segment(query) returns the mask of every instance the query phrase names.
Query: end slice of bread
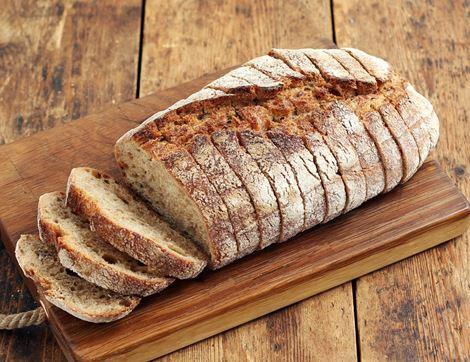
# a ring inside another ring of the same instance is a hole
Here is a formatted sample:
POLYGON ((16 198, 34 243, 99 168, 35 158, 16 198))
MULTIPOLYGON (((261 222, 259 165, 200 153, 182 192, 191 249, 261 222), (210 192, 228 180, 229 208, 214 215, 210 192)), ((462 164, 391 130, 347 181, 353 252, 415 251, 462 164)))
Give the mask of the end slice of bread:
POLYGON ((39 199, 38 208, 38 228, 40 237, 43 241, 55 244, 58 254, 59 260, 63 266, 75 272, 81 277, 94 284, 121 294, 147 296, 158 292, 164 289, 172 283, 174 279, 162 277, 159 273, 140 263, 126 254, 118 250, 103 240, 94 232, 89 229, 89 224, 70 210, 65 204, 65 194, 60 192, 53 192, 42 195, 39 199))
POLYGON ((60 263, 54 245, 41 241, 37 235, 22 235, 16 245, 15 255, 25 275, 32 279, 36 284, 39 290, 50 303, 82 320, 96 323, 109 322, 122 318, 131 312, 140 303, 140 298, 136 296, 124 296, 101 288, 84 280, 65 269, 60 263))
POLYGON ((88 220, 92 229, 103 239, 121 251, 149 266, 158 269, 164 275, 182 279, 192 278, 198 275, 206 266, 207 258, 190 240, 179 233, 163 220, 141 200, 137 198, 124 186, 120 184, 109 175, 91 168, 81 167, 72 170, 67 184, 67 205, 75 212, 88 220))

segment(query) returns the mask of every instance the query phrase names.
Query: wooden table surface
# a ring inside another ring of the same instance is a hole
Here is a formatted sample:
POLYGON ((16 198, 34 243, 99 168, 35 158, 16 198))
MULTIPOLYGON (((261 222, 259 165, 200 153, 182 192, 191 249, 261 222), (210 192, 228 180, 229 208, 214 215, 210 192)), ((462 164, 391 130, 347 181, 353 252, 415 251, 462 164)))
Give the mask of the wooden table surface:
MULTIPOLYGON (((470 198, 470 129, 468 118, 470 100, 469 27, 470 4, 464 0, 415 1, 307 0, 220 1, 200 0, 173 1, 153 0, 102 1, 84 0, 3 0, 0 17, 0 145, 99 110, 110 104, 123 102, 244 61, 261 54, 271 47, 296 47, 308 44, 309 39, 321 36, 335 41, 338 46, 353 46, 386 58, 432 101, 441 120, 441 140, 434 155, 466 196, 470 198)), ((379 360, 470 360, 470 240, 468 231, 463 237, 274 313, 166 356, 164 361, 195 360, 280 360, 374 361, 379 360)), ((0 360, 64 360, 63 356, 48 327, 44 326, 0 332, 0 360)), ((0 312, 11 313, 30 309, 36 306, 3 248, 0 255, 0 312)))

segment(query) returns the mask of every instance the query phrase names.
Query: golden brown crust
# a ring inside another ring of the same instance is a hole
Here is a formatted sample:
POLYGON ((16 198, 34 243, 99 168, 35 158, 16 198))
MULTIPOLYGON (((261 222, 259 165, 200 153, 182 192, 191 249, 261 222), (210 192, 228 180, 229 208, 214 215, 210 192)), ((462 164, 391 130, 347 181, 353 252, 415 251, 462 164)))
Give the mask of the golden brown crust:
POLYGON ((284 156, 268 138, 262 133, 249 130, 240 130, 239 135, 240 143, 257 163, 259 167, 270 182, 277 199, 281 216, 281 229, 280 242, 285 241, 292 237, 303 230, 304 220, 304 204, 293 171, 284 156))
POLYGON ((19 264, 25 275, 34 281, 39 290, 49 302, 80 319, 95 323, 110 322, 122 318, 131 312, 140 303, 140 298, 136 296, 123 296, 113 292, 102 289, 76 276, 69 275, 60 264, 53 244, 42 242, 37 235, 22 235, 16 244, 15 255, 19 264))
POLYGON ((106 215, 98 202, 89 196, 82 187, 75 184, 72 173, 67 186, 67 205, 76 213, 88 220, 91 229, 97 233, 100 237, 108 242, 119 250, 128 254, 145 264, 156 268, 161 271, 162 275, 166 275, 182 279, 190 278, 199 274, 205 268, 205 261, 196 257, 186 257, 178 253, 174 252, 157 240, 152 240, 137 232, 116 223, 114 219, 106 215))
POLYGON ((239 142, 236 131, 226 130, 220 130, 212 133, 212 139, 215 145, 224 157, 234 172, 239 177, 251 198, 253 206, 255 208, 261 235, 261 240, 258 248, 263 249, 271 244, 279 241, 281 224, 280 214, 276 197, 272 188, 268 180, 252 157, 246 152, 242 148, 239 142))
POLYGON ((258 248, 260 241, 260 234, 255 211, 249 196, 245 188, 238 177, 233 171, 218 150, 212 143, 209 136, 204 134, 199 134, 194 137, 187 147, 189 151, 218 193, 226 206, 232 226, 233 226, 238 248, 237 259, 249 254, 258 248))
MULTIPOLYGON (((93 248, 98 248, 104 241, 100 240, 90 232, 84 231, 89 240, 83 240, 84 247, 80 248, 78 240, 71 240, 82 237, 79 233, 83 225, 71 219, 68 227, 59 220, 60 215, 51 216, 48 201, 52 197, 60 197, 65 203, 65 195, 61 193, 52 193, 41 196, 38 207, 38 229, 41 240, 45 242, 54 244, 57 250, 59 259, 63 266, 75 272, 83 278, 94 284, 121 294, 147 296, 158 292, 166 288, 173 282, 172 278, 161 277, 154 273, 139 274, 130 269, 116 267, 113 263, 118 263, 120 259, 131 259, 109 246, 105 245, 106 254, 103 258, 93 257, 93 248), (91 243, 95 245, 89 247, 86 243, 91 243), (107 263, 106 257, 110 260, 111 264, 107 263), (77 227, 70 226, 70 222, 77 227)), ((129 267, 139 268, 137 262, 131 261, 129 267)))
MULTIPOLYGON (((242 155, 248 152, 250 161, 255 160, 276 195, 280 215, 283 222, 289 219, 288 214, 300 215, 297 203, 292 203, 286 210, 280 191, 275 184, 276 180, 286 180, 284 189, 298 190, 305 210, 303 224, 282 225, 281 238, 294 235, 307 225, 307 215, 312 216, 311 203, 307 202, 307 186, 299 176, 305 169, 301 160, 288 158, 308 150, 319 175, 326 203, 324 222, 341 213, 353 209, 369 198, 393 188, 401 180, 404 173, 400 151, 389 130, 390 126, 376 110, 389 99, 396 102, 404 95, 413 98, 414 115, 425 110, 427 117, 418 116, 425 121, 415 127, 416 122, 411 122, 407 127, 416 134, 425 130, 429 146, 436 143, 438 132, 438 123, 434 113, 428 105, 405 91, 404 80, 394 73, 386 62, 354 49, 318 50, 291 50, 273 49, 269 56, 255 58, 236 70, 208 85, 231 96, 230 101, 222 104, 214 95, 213 104, 219 102, 219 106, 199 108, 195 107, 198 111, 181 114, 175 111, 159 116, 155 127, 148 123, 145 141, 134 136, 134 141, 143 144, 150 139, 152 144, 173 145, 180 147, 190 142, 193 137, 202 134, 208 137, 230 129, 242 140, 241 148, 234 148, 242 155), (248 120, 243 115, 254 107, 261 109, 269 115, 263 120, 248 120), (277 136, 275 149, 279 150, 284 147, 277 155, 278 162, 273 162, 271 152, 260 152, 269 149, 265 141, 277 136), (344 117, 344 112, 338 112, 337 102, 343 102, 357 114, 344 117), (269 174, 274 164, 283 164, 289 172, 278 172, 276 177, 269 174), (295 152, 288 141, 291 135, 295 135, 297 142, 295 152), (256 140, 263 140, 261 148, 252 136, 256 134, 256 140), (250 150, 252 141, 254 148, 250 150)), ((243 167, 229 159, 230 155, 221 151, 224 158, 241 180, 251 199, 261 225, 259 212, 260 208, 253 196, 253 187, 239 171, 243 167)), ((429 151, 430 147, 422 146, 420 162, 429 151)), ((323 218, 314 211, 317 220, 323 218)), ((263 241, 264 228, 260 226, 263 241)), ((272 230, 276 229, 274 222, 272 230)))
POLYGON ((206 222, 206 227, 209 238, 207 242, 211 244, 211 268, 216 269, 221 267, 235 260, 237 255, 237 246, 233 228, 225 205, 219 195, 209 181, 206 176, 190 155, 184 148, 175 146, 164 142, 149 142, 143 146, 152 156, 159 160, 165 165, 166 169, 173 178, 183 185, 189 196, 198 206, 206 222))

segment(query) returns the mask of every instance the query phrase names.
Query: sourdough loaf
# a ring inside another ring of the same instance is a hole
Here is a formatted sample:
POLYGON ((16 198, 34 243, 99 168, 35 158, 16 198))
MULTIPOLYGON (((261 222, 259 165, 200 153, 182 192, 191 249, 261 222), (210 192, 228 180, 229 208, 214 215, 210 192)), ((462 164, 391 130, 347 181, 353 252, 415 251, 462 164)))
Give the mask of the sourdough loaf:
POLYGON ((156 293, 164 289, 172 283, 173 279, 164 277, 126 254, 121 252, 103 240, 94 232, 90 230, 89 224, 77 215, 73 214, 71 210, 65 204, 65 194, 58 192, 52 192, 40 196, 38 204, 38 230, 41 239, 56 246, 59 261, 66 268, 73 271, 86 280, 103 288, 115 291, 120 294, 146 296, 156 293))
POLYGON ((68 179, 66 201, 71 210, 80 215, 90 223, 90 227, 103 239, 118 249, 145 264, 157 270, 160 274, 182 279, 195 277, 203 270, 206 264, 206 256, 187 238, 172 228, 168 223, 163 220, 142 201, 132 195, 130 191, 110 176, 95 169, 80 167, 72 170, 68 179))
POLYGON ((439 135, 438 120, 430 103, 392 69, 387 62, 357 49, 274 49, 267 55, 256 58, 209 84, 201 90, 168 108, 153 115, 141 125, 122 136, 115 145, 115 156, 130 186, 163 215, 191 235, 211 256, 211 268, 218 268, 255 249, 285 240, 319 223, 326 222, 409 179, 426 158, 431 148, 435 146, 439 135))
POLYGON ((50 303, 81 319, 95 323, 108 322, 122 318, 131 312, 140 303, 140 298, 135 296, 124 296, 108 290, 103 289, 82 279, 63 267, 60 262, 53 244, 41 241, 37 235, 22 235, 16 244, 15 255, 21 268, 26 276, 34 281, 39 290, 50 303))

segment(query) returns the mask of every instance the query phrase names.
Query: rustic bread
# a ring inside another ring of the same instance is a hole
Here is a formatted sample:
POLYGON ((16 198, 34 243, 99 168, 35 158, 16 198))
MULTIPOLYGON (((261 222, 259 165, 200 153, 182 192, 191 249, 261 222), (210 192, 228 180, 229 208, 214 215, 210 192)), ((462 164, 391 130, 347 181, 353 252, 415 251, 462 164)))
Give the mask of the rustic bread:
POLYGON ((227 162, 232 169, 238 176, 247 191, 254 206, 260 230, 260 241, 259 248, 262 249, 280 240, 281 218, 276 197, 270 183, 257 164, 249 154, 245 152, 239 142, 236 131, 222 130, 212 133, 212 140, 227 162))
POLYGON ((379 112, 372 110, 362 111, 357 111, 357 113, 374 142, 379 152, 385 175, 385 186, 384 191, 387 192, 391 190, 399 184, 403 177, 406 168, 405 166, 406 162, 400 151, 399 145, 401 145, 400 138, 394 138, 389 127, 386 126, 391 122, 386 122, 379 112))
MULTIPOLYGON (((210 170, 205 170, 190 158, 177 170, 167 159, 176 159, 191 150, 191 144, 200 138, 210 140, 246 190, 256 214, 262 247, 276 241, 282 241, 317 223, 325 222, 360 205, 366 200, 390 190, 413 175, 436 143, 439 134, 437 117, 430 104, 420 95, 384 61, 355 48, 327 50, 302 49, 296 50, 273 49, 270 54, 256 58, 206 86, 203 90, 157 114, 119 139, 115 149, 116 158, 132 188, 147 199, 162 213, 196 238, 210 253, 213 264, 222 265, 220 257, 231 235, 237 234, 237 221, 225 215, 225 209, 214 203, 221 211, 212 227, 207 220, 205 206, 193 196, 197 192, 204 196, 206 186, 181 181, 189 174, 202 178, 201 173, 211 182, 218 183, 210 170), (188 218, 167 200, 184 200, 192 214, 201 216, 188 218), (227 221, 225 234, 218 238, 209 231, 220 229, 222 219, 227 221), (170 191, 164 191, 167 184, 171 184, 170 191)), ((225 194, 220 185, 215 188, 222 200, 225 194)))
POLYGON ((171 221, 179 228, 187 232, 210 256, 210 267, 214 269, 220 268, 236 259, 238 251, 233 228, 225 205, 207 178, 191 156, 186 150, 171 144, 154 141, 149 142, 143 147, 139 146, 140 142, 132 138, 126 143, 123 138, 121 144, 124 147, 116 149, 116 157, 128 182, 137 193, 150 202, 153 207, 171 221))
POLYGON ((288 240, 302 229, 304 224, 304 207, 302 197, 293 172, 290 166, 283 155, 275 145, 270 141, 268 137, 258 132, 254 132, 250 130, 243 130, 239 132, 240 144, 244 147, 246 151, 257 163, 259 167, 270 182, 276 196, 281 216, 281 226, 280 241, 288 240))
POLYGON ((36 284, 40 293, 51 303, 61 309, 83 320, 96 323, 113 321, 122 318, 131 312, 140 303, 140 298, 136 296, 124 296, 108 290, 103 289, 74 275, 63 267, 59 261, 53 244, 41 241, 37 235, 22 235, 16 245, 15 254, 19 264, 25 275, 33 280, 36 284))
POLYGON ((191 241, 173 229, 145 204, 130 193, 128 189, 106 174, 90 168, 81 167, 73 169, 70 174, 67 186, 67 204, 73 211, 88 220, 91 228, 103 239, 121 251, 149 266, 154 268, 164 275, 182 279, 195 277, 202 271, 206 264, 206 257, 191 241))
POLYGON ((263 126, 270 123, 271 117, 270 113, 266 108, 258 106, 246 106, 238 112, 240 128, 244 121, 248 124, 256 123, 258 128, 266 133, 270 141, 280 150, 275 152, 282 156, 281 163, 285 159, 290 166, 295 177, 295 181, 299 188, 303 203, 304 213, 303 228, 307 229, 323 221, 325 208, 325 198, 323 188, 312 155, 306 148, 302 139, 298 136, 290 132, 287 127, 272 128, 268 130, 263 126))
POLYGON ((189 151, 195 160, 219 194, 225 205, 231 222, 233 226, 235 238, 237 242, 237 258, 243 257, 258 249, 260 242, 260 232, 254 206, 245 187, 221 154, 213 144, 210 136, 199 134, 189 143, 188 147, 189 151))
POLYGON ((342 49, 329 49, 324 51, 330 55, 334 58, 344 67, 354 79, 356 83, 356 89, 359 94, 366 94, 377 91, 377 79, 370 75, 367 71, 351 54, 346 51, 342 49))
POLYGON ((53 192, 42 195, 39 199, 38 208, 38 229, 41 240, 54 244, 57 250, 59 260, 64 267, 73 271, 86 280, 103 288, 111 290, 121 294, 147 296, 158 292, 164 289, 172 283, 173 279, 163 277, 148 267, 118 250, 103 240, 94 232, 89 229, 89 224, 77 215, 73 214, 71 210, 65 204, 65 194, 60 192, 53 192))
POLYGON ((346 132, 347 137, 357 153, 358 159, 364 175, 366 186, 366 190, 365 199, 368 200, 378 195, 384 191, 385 187, 385 178, 384 167, 381 161, 378 150, 365 127, 356 114, 344 102, 338 102, 333 104, 332 112, 334 116, 341 124, 346 132))

